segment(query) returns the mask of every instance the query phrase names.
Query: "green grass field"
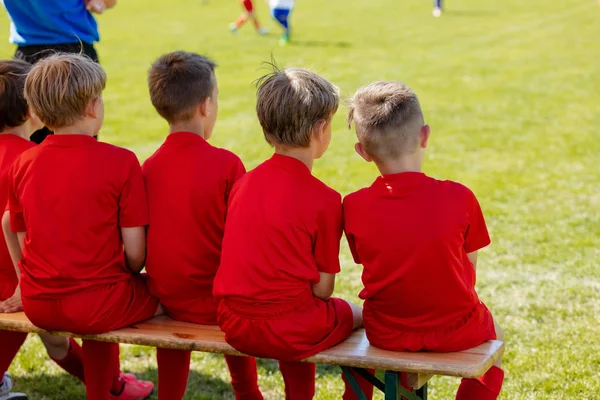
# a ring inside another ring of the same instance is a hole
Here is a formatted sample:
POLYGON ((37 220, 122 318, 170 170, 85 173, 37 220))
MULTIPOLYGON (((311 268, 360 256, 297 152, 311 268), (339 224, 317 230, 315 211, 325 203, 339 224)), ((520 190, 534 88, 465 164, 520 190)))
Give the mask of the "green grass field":
MULTIPOLYGON (((497 1, 449 0, 447 13, 440 19, 432 18, 429 0, 301 0, 293 16, 293 46, 277 47, 278 31, 262 1, 258 0, 259 15, 274 34, 260 38, 248 25, 235 37, 226 27, 241 12, 236 0, 183 1, 127 0, 99 19, 102 35, 98 49, 109 78, 105 96, 107 118, 101 134, 104 140, 130 148, 143 160, 159 146, 167 132, 166 125, 154 112, 147 96, 146 72, 154 57, 179 48, 206 54, 219 62, 220 116, 212 143, 235 151, 250 169, 269 156, 271 150, 264 140, 255 116, 253 80, 261 75, 261 63, 274 56, 281 66, 308 66, 335 82, 347 98, 360 86, 375 80, 393 79, 408 83, 419 95, 433 133, 424 171, 436 177, 461 181, 475 191, 485 212, 494 244, 480 254, 478 291, 504 329, 508 344, 504 363, 507 374, 502 399, 600 399, 600 343, 598 334, 600 309, 600 152, 600 13, 594 0, 529 1, 513 0, 497 1)), ((31 337, 11 367, 19 391, 27 392, 31 399, 71 400, 84 398, 84 387, 49 362, 37 337, 31 337)), ((353 153, 354 134, 346 129, 343 106, 334 121, 334 136, 329 152, 315 165, 314 174, 344 195, 370 183, 377 171, 353 153)), ((195 353, 186 399, 232 399, 223 357, 195 353)), ((123 369, 156 381, 155 350, 148 347, 122 346, 123 369)), ((345 244, 341 255, 343 271, 338 279, 337 295, 357 302, 361 268, 353 264, 345 244)), ((316 399, 340 399, 343 386, 336 367, 319 367, 316 399)), ((267 399, 283 399, 282 380, 273 361, 260 360, 260 384, 267 399)), ((433 378, 430 399, 453 399, 458 379, 433 378)), ((7 41, 8 21, 4 14, 0 15, 0 58, 10 58, 15 50, 7 41)))

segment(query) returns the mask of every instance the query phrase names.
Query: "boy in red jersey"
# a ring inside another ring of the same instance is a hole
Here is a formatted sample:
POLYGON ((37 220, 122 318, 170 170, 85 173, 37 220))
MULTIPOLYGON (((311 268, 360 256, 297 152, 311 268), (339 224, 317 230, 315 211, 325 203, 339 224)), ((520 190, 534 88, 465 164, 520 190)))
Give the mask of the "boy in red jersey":
MULTIPOLYGON (((459 183, 432 179, 421 172, 421 165, 430 135, 429 126, 425 124, 417 96, 403 84, 395 82, 378 82, 362 88, 353 97, 349 114, 349 123, 354 122, 359 141, 354 148, 368 162, 375 162, 381 174, 371 186, 349 195, 344 200, 345 232, 355 261, 364 267, 362 278, 365 287, 359 295, 365 300, 363 314, 366 333, 371 344, 391 351, 459 351, 474 347, 488 340, 502 339, 502 335, 490 312, 479 299, 475 290, 475 271, 478 250, 488 245, 490 241, 481 209, 473 192, 459 183)), ((499 362, 480 379, 463 379, 456 399, 484 400, 496 399, 500 392, 504 375, 499 362)))
POLYGON ((240 351, 254 356, 278 359, 285 384, 286 399, 310 399, 314 396, 315 364, 297 362, 345 340, 361 322, 361 309, 343 300, 331 297, 334 288, 335 274, 340 271, 339 250, 342 228, 341 196, 311 174, 313 162, 325 153, 331 138, 331 121, 339 105, 338 89, 325 79, 305 69, 292 68, 272 73, 260 79, 257 97, 257 112, 267 142, 275 147, 275 155, 241 178, 231 192, 220 266, 215 279, 214 294, 220 298, 218 321, 228 343, 240 351))
MULTIPOLYGON (((45 125, 55 132, 41 144, 26 151, 15 161, 8 174, 10 224, 22 250, 20 285, 24 310, 29 319, 40 328, 53 331, 68 331, 80 334, 98 334, 121 328, 151 317, 160 312, 158 300, 149 294, 144 278, 138 275, 143 266, 145 257, 145 226, 148 222, 146 196, 141 168, 135 155, 128 150, 96 141, 93 137, 102 126, 104 111, 101 94, 105 84, 105 74, 101 67, 84 56, 57 54, 37 63, 27 76, 24 93, 29 106, 45 125)), ((118 344, 83 340, 83 351, 87 399, 92 400, 123 399, 143 399, 150 395, 154 385, 120 373, 118 344)), ((9 243, 11 254, 19 254, 13 236, 9 243)))
MULTIPOLYGON (((7 178, 9 168, 19 155, 35 145, 28 140, 35 131, 43 126, 39 119, 30 113, 23 94, 25 83, 25 78, 31 67, 28 63, 18 60, 1 60, 0 65, 0 204, 6 205, 8 198, 7 178)), ((8 313, 22 311, 19 285, 19 272, 13 263, 6 244, 3 240, 0 244, 0 312, 8 313)), ((42 334, 40 337, 52 359, 65 370, 83 381, 84 374, 81 348, 78 343, 71 339, 42 334)), ((27 333, 4 331, 0 331, 0 341, 2 348, 0 355, 0 398, 7 396, 11 389, 12 383, 11 377, 6 372, 15 356, 27 337, 27 333)), ((7 212, 3 221, 3 226, 9 226, 9 213, 7 212)), ((15 393, 11 393, 12 398, 17 398, 15 393)))
POLYGON ((236 33, 250 18, 254 25, 257 32, 261 35, 268 33, 266 29, 261 27, 257 17, 254 12, 254 5, 252 0, 241 0, 242 7, 244 8, 244 11, 237 20, 229 25, 230 32, 236 33))
MULTIPOLYGON (((143 165, 150 212, 150 222, 148 230, 148 253, 146 267, 149 277, 148 282, 151 293, 159 298, 169 316, 175 320, 208 325, 216 325, 217 303, 212 295, 214 277, 219 266, 228 198, 232 185, 246 172, 241 160, 231 152, 210 145, 207 140, 211 137, 218 111, 218 90, 213 62, 201 55, 179 51, 161 56, 153 65, 149 73, 149 85, 151 100, 158 113, 169 122, 170 133, 165 142, 143 165)), ((159 399, 173 400, 182 399, 186 389, 191 352, 159 348, 157 352, 159 379, 159 399)), ((248 357, 225 356, 232 378, 232 385, 237 399, 246 400, 263 399, 257 384, 256 359, 248 357)))

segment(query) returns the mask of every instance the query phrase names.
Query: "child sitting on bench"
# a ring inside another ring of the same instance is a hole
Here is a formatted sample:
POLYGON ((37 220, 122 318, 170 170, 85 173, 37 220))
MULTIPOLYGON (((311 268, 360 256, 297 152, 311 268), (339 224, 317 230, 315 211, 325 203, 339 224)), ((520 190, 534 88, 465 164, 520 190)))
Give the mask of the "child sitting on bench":
MULTIPOLYGON (((423 158, 430 136, 430 128, 425 123, 417 96, 405 85, 395 82, 377 82, 360 89, 352 98, 348 120, 355 125, 359 142, 355 145, 356 152, 368 162, 374 161, 381 174, 372 185, 349 195, 344 200, 345 232, 355 261, 364 267, 362 278, 364 287, 359 296, 365 300, 363 315, 367 337, 372 345, 391 351, 426 351, 449 352, 465 350, 489 340, 502 339, 502 333, 486 306, 479 299, 475 290, 477 251, 491 243, 482 212, 474 193, 457 182, 435 180, 421 172, 423 158)), ((499 362, 479 379, 463 379, 457 394, 457 400, 495 400, 500 392, 504 375, 499 362)))

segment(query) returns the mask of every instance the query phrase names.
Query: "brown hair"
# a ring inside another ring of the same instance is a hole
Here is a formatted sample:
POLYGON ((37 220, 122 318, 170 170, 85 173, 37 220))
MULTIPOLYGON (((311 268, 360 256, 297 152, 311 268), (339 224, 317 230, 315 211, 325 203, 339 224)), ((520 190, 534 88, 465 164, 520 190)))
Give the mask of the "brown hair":
POLYGON ((106 76, 102 67, 86 56, 77 54, 65 54, 57 53, 36 63, 32 68, 25 81, 25 97, 30 107, 45 125, 51 129, 60 128, 71 125, 84 117, 86 108, 92 100, 100 97, 106 84, 106 76))
POLYGON ((350 101, 348 119, 349 126, 354 122, 358 138, 368 154, 376 161, 381 161, 396 158, 404 153, 411 153, 418 149, 420 128, 424 125, 423 116, 418 98, 412 90, 402 83, 396 82, 376 82, 359 89, 350 101))
POLYGON ((148 81, 151 101, 158 113, 170 123, 188 120, 193 114, 194 108, 211 96, 216 84, 214 71, 216 64, 208 58, 198 54, 181 51, 177 51, 160 56, 152 65, 149 71, 148 81))
POLYGON ((8 128, 13 128, 21 125, 28 119, 28 106, 23 93, 25 84, 25 79, 31 68, 31 65, 24 61, 18 60, 0 60, 0 131, 4 131, 8 128))
POLYGON ((300 68, 288 68, 281 71, 273 65, 274 71, 257 80, 257 100, 256 111, 267 142, 272 145, 285 145, 295 147, 306 147, 310 146, 311 133, 316 123, 320 120, 329 121, 338 109, 339 103, 339 89, 324 78, 306 69, 300 68))

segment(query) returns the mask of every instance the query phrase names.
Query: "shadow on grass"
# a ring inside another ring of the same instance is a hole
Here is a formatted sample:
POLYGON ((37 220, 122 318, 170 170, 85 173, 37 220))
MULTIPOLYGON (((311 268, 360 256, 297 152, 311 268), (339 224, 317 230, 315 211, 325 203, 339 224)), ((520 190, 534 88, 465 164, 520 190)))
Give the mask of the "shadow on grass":
MULTIPOLYGON (((18 377, 13 391, 26 393, 30 400, 80 400, 85 398, 85 388, 77 379, 65 374, 58 375, 31 375, 27 377, 18 377)), ((189 376, 185 399, 233 399, 234 395, 229 382, 191 369, 189 376)), ((139 379, 152 381, 157 385, 157 370, 153 368, 135 374, 139 379)), ((157 391, 155 386, 154 394, 148 399, 153 400, 157 400, 157 391)))
POLYGON ((308 48, 312 47, 335 48, 349 48, 353 45, 349 42, 332 42, 316 40, 301 41, 295 40, 290 41, 290 46, 308 47, 308 48))
POLYGON ((478 17, 493 16, 499 13, 495 10, 484 10, 470 9, 466 9, 460 10, 453 9, 449 10, 444 10, 443 15, 451 17, 478 17))

